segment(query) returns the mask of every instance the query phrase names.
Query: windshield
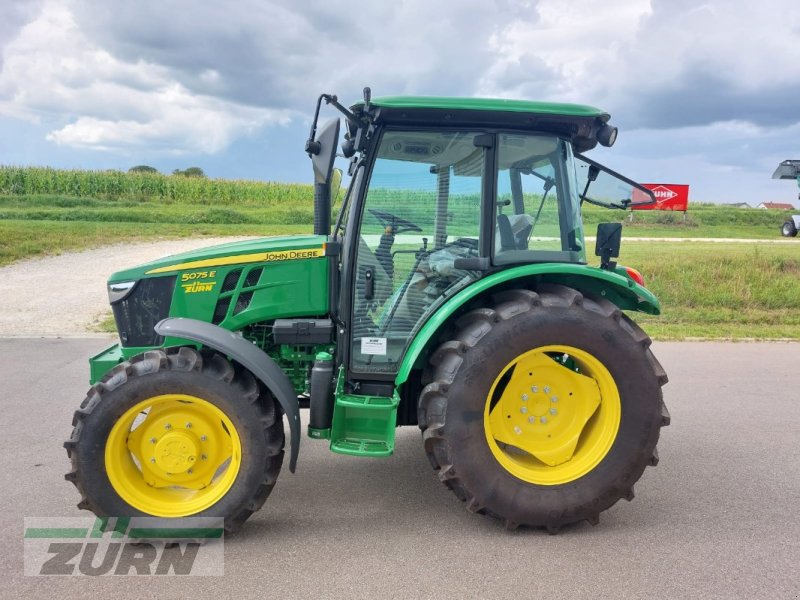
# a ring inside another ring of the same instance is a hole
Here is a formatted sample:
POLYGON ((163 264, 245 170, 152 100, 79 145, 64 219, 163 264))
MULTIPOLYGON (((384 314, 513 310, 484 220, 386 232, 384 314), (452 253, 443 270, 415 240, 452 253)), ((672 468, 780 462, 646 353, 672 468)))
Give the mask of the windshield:
POLYGON ((581 201, 602 207, 618 209, 627 209, 633 206, 652 204, 656 202, 655 198, 650 191, 624 176, 620 175, 582 155, 575 155, 576 175, 581 201))

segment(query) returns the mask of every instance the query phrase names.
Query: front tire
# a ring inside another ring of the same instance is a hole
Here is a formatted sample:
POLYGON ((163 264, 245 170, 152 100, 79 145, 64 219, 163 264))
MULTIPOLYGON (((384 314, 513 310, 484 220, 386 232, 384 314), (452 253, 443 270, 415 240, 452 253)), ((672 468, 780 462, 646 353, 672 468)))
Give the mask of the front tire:
POLYGON ((282 416, 276 402, 249 372, 235 366, 220 354, 186 348, 149 351, 115 367, 97 384, 92 387, 74 416, 72 437, 65 444, 73 469, 65 477, 75 484, 82 496, 78 508, 87 509, 102 517, 149 516, 173 518, 191 516, 224 517, 226 530, 234 531, 263 504, 275 484, 282 463, 284 440, 282 416))
POLYGON ((798 232, 793 221, 788 220, 783 223, 781 228, 781 232, 782 236, 787 237, 792 237, 797 236, 798 232))
POLYGON ((670 422, 660 389, 668 377, 649 349, 649 337, 613 305, 602 298, 590 299, 571 288, 547 284, 536 292, 515 289, 495 296, 490 307, 473 310, 459 319, 453 339, 442 344, 431 358, 432 380, 421 393, 419 419, 427 454, 440 479, 466 504, 468 510, 500 517, 510 529, 520 525, 546 527, 551 533, 568 524, 584 520, 596 525, 600 513, 622 498, 633 499, 633 486, 648 465, 656 465, 660 427, 670 422))

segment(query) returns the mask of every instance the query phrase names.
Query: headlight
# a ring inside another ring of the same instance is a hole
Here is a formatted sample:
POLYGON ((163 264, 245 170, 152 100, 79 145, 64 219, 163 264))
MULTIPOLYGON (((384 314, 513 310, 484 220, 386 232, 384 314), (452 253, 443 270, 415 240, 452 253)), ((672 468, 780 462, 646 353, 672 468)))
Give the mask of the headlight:
POLYGON ((109 303, 114 304, 123 300, 128 296, 136 285, 137 281, 127 281, 108 284, 109 303))

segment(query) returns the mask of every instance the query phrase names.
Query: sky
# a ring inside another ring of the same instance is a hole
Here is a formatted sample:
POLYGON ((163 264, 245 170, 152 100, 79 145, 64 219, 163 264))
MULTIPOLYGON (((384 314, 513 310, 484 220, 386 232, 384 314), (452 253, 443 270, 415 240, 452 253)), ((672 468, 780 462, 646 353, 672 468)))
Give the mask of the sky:
POLYGON ((165 172, 197 165, 212 177, 311 183, 311 167, 303 148, 318 95, 335 92, 345 104, 360 100, 363 87, 370 86, 373 94, 500 97, 590 104, 609 112, 620 133, 614 148, 597 148, 589 156, 640 182, 690 184, 690 200, 717 203, 779 201, 800 206, 796 184, 769 178, 781 159, 800 159, 800 4, 795 0, 407 0, 356 3, 331 0, 230 0, 223 2, 185 0, 0 0, 0 164, 124 170, 145 163, 165 172))

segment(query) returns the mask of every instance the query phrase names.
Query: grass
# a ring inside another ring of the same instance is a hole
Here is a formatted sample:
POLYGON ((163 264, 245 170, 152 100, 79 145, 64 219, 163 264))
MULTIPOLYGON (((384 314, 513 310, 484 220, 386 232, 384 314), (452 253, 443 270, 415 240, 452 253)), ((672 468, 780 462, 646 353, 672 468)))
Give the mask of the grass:
POLYGON ((637 314, 633 317, 656 339, 708 338, 713 339, 800 339, 800 245, 688 242, 680 243, 658 242, 630 242, 623 245, 619 263, 635 267, 643 273, 647 285, 662 302, 663 314, 657 317, 637 314))

